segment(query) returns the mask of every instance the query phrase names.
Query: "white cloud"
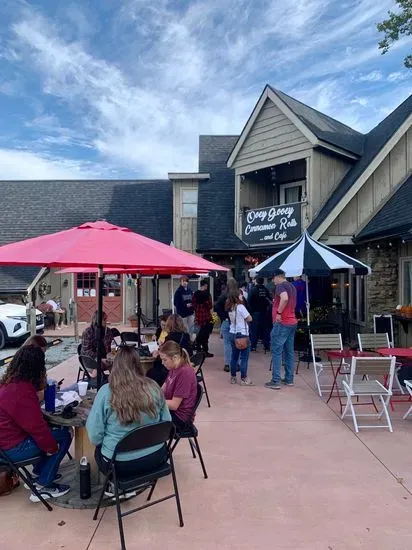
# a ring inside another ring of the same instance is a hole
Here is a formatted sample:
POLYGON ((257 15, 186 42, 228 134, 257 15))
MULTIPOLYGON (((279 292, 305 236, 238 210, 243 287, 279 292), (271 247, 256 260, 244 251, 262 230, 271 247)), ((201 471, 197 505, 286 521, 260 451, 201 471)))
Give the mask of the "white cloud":
POLYGON ((375 70, 371 72, 363 75, 360 75, 357 80, 360 82, 375 82, 380 81, 383 79, 383 75, 381 71, 377 70, 375 70))
POLYGON ((387 80, 390 82, 394 82, 407 80, 410 76, 406 69, 402 72, 393 72, 388 75, 387 80))
POLYGON ((60 179, 86 179, 99 177, 100 171, 97 167, 92 165, 92 163, 71 161, 63 158, 42 156, 31 151, 27 151, 15 149, 0 148, 1 180, 37 180, 60 179))
MULTIPOLYGON (((366 92, 357 90, 353 83, 388 85, 402 79, 393 71, 386 80, 387 69, 376 68, 381 57, 377 48, 376 21, 383 18, 393 0, 347 0, 345 7, 337 0, 291 0, 283 3, 270 0, 194 0, 188 3, 173 3, 168 0, 123 0, 112 21, 105 21, 105 41, 113 47, 105 56, 90 38, 94 28, 89 19, 97 15, 84 12, 83 3, 70 4, 60 19, 40 17, 39 11, 24 10, 13 26, 14 37, 5 48, 9 62, 31 67, 42 89, 44 104, 53 99, 66 110, 63 118, 45 108, 27 124, 40 135, 30 147, 48 155, 48 163, 55 147, 59 147, 57 167, 73 170, 61 164, 61 147, 93 147, 105 163, 122 167, 134 176, 166 176, 167 171, 196 171, 198 135, 202 133, 233 134, 241 131, 266 81, 324 112, 356 127, 367 129, 379 120, 385 94, 378 98, 375 106, 366 92)), ((393 97, 403 99, 404 89, 399 88, 393 97)))

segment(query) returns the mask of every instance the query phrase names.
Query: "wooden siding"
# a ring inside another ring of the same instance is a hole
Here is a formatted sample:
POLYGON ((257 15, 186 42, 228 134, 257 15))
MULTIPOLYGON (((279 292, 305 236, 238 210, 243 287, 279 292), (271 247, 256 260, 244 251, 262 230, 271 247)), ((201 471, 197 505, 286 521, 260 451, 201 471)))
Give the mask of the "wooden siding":
POLYGON ((311 184, 308 188, 308 198, 310 205, 310 211, 315 215, 319 211, 326 201, 332 191, 341 180, 353 164, 348 160, 344 160, 338 157, 327 154, 315 148, 312 156, 311 179, 311 184))
POLYGON ((311 149, 311 144, 306 138, 270 99, 267 99, 251 130, 237 156, 233 166, 235 168, 247 172, 251 170, 251 165, 260 164, 270 165, 278 163, 277 158, 311 149))
POLYGON ((400 184, 405 177, 412 169, 412 128, 402 136, 398 142, 354 197, 327 230, 324 236, 350 236, 356 234, 369 220, 376 212, 381 203, 385 200, 395 187, 400 184))
POLYGON ((198 190, 198 181, 196 180, 173 181, 173 242, 176 247, 182 250, 193 253, 196 249, 197 243, 197 217, 182 217, 182 203, 183 191, 188 190, 198 190))
POLYGON ((264 185, 260 182, 246 179, 240 185, 240 208, 245 207, 252 209, 260 208, 277 204, 277 196, 276 189, 272 186, 264 185))

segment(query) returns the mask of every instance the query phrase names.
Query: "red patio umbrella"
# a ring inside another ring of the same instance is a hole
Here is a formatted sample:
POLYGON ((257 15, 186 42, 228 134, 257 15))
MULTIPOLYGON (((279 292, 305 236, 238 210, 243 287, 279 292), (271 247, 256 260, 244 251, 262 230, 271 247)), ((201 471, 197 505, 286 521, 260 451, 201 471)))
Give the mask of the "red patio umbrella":
MULTIPOLYGON (((114 267, 136 273, 151 271, 153 273, 176 273, 201 271, 206 272, 227 269, 196 256, 135 233, 128 228, 116 226, 105 221, 85 222, 82 225, 66 230, 13 243, 0 247, 0 265, 31 265, 45 267, 70 267, 95 267, 99 268, 98 323, 100 338, 102 338, 103 280, 103 269, 114 267)), ((101 349, 98 345, 97 356, 98 367, 97 386, 101 386, 101 349)))

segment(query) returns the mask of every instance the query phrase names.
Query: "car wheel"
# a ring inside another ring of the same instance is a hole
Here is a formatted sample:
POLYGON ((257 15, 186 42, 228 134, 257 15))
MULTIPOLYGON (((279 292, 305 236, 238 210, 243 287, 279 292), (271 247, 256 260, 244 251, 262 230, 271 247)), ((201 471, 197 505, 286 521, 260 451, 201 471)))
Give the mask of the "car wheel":
POLYGON ((4 348, 6 341, 6 337, 3 329, 0 325, 0 350, 4 348))

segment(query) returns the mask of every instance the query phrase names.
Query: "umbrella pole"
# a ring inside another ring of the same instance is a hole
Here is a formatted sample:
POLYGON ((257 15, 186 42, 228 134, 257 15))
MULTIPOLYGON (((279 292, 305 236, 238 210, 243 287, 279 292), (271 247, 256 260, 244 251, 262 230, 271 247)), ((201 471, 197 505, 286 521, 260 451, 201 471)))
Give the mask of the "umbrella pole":
POLYGON ((306 280, 306 301, 307 319, 307 326, 310 327, 310 311, 309 294, 308 281, 308 277, 307 275, 305 276, 306 280))
POLYGON ((159 324, 159 311, 160 301, 159 297, 160 289, 159 287, 160 283, 159 275, 157 273, 156 278, 156 319, 155 317, 156 328, 159 324))
POLYGON ((97 389, 101 388, 102 382, 102 351, 104 343, 104 339, 102 322, 103 314, 103 297, 104 287, 103 289, 104 282, 103 267, 99 265, 98 272, 98 320, 98 334, 97 357, 97 389))
POLYGON ((139 274, 137 276, 137 283, 138 281, 137 290, 137 332, 138 334, 139 348, 141 344, 141 317, 142 313, 141 306, 141 278, 139 274))

